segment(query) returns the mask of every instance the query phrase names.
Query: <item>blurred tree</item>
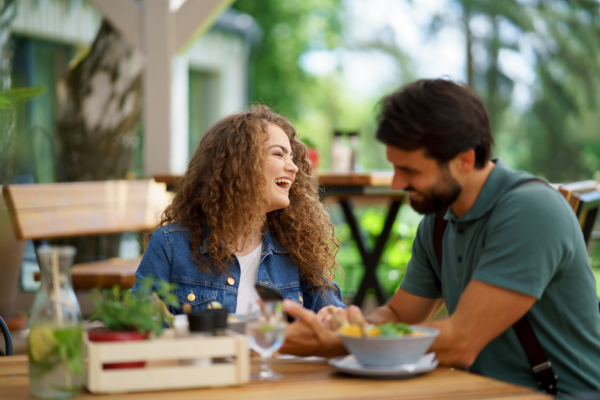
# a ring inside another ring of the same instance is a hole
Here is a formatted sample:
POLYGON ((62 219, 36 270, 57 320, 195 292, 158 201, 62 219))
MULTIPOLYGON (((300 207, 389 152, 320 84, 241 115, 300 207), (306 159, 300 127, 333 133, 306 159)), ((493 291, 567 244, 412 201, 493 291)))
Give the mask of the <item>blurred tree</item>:
POLYGON ((307 50, 325 50, 334 48, 341 42, 341 26, 339 15, 342 9, 342 0, 238 0, 233 4, 233 8, 253 16, 263 31, 263 43, 255 56, 254 75, 254 89, 253 100, 269 105, 279 112, 291 118, 296 118, 299 114, 302 104, 301 99, 309 93, 316 83, 316 79, 305 72, 299 65, 299 59, 307 50))
MULTIPOLYGON (((486 0, 455 0, 463 9, 461 24, 465 33, 468 83, 477 91, 490 111, 492 128, 498 141, 506 143, 500 151, 516 152, 514 166, 542 175, 553 181, 568 181, 591 177, 592 173, 600 168, 600 146, 596 127, 600 124, 600 114, 596 110, 598 106, 597 92, 600 87, 600 76, 597 72, 600 67, 600 2, 592 0, 533 0, 529 1, 509 0, 494 2, 486 0), (502 68, 501 57, 517 51, 531 60, 536 74, 534 82, 528 88, 533 97, 530 108, 516 112, 513 106, 515 87, 519 83, 502 68)), ((458 22, 449 20, 446 14, 440 14, 434 19, 432 30, 437 31, 446 24, 458 22)))
POLYGON ((59 107, 56 126, 60 155, 69 181, 90 181, 114 179, 123 179, 132 168, 134 151, 137 147, 142 101, 142 73, 144 62, 142 54, 128 44, 105 19, 88 53, 74 63, 64 78, 57 84, 57 94, 59 107))
MULTIPOLYGON (((134 152, 137 147, 142 103, 142 75, 144 60, 140 52, 133 48, 105 19, 89 51, 73 61, 71 67, 64 78, 57 83, 58 112, 56 123, 56 134, 60 156, 69 182, 123 179, 132 168, 134 152)), ((101 257, 110 258, 118 255, 121 235, 105 235, 98 241, 95 237, 56 241, 62 244, 71 244, 77 247, 76 263, 97 259, 101 257)))

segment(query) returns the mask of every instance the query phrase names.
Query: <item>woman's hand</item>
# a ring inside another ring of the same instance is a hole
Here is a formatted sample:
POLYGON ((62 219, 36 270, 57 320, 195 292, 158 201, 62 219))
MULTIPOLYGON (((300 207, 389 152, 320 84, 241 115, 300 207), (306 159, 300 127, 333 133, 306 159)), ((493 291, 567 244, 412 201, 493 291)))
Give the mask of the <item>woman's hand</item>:
POLYGON ((317 316, 323 325, 328 329, 336 331, 341 327, 348 324, 353 324, 365 326, 367 323, 361 310, 356 306, 352 305, 345 309, 340 307, 328 306, 321 309, 317 314, 317 316))
POLYGON ((280 352, 299 356, 313 356, 332 357, 348 354, 337 334, 324 323, 325 316, 325 312, 317 314, 290 300, 284 300, 284 310, 291 316, 299 319, 292 323, 288 324, 286 331, 286 338, 280 352))

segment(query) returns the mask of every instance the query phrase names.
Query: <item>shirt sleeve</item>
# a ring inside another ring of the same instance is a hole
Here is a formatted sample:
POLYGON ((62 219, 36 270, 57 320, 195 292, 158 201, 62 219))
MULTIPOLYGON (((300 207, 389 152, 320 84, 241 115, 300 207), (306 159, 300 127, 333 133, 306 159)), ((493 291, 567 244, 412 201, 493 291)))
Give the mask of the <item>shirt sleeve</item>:
POLYGON ((136 282, 131 292, 139 290, 141 284, 145 278, 151 277, 155 280, 162 280, 170 283, 172 256, 172 249, 168 242, 166 234, 159 229, 152 233, 151 238, 144 254, 141 262, 136 272, 136 282))
POLYGON ((420 222, 412 248, 412 254, 408 264, 405 276, 400 285, 401 288, 407 292, 421 297, 430 298, 441 298, 442 296, 439 275, 439 267, 435 270, 429 254, 433 255, 433 231, 434 217, 427 216, 420 222))
POLYGON ((333 287, 325 289, 321 291, 315 288, 308 288, 303 285, 302 290, 305 298, 304 301, 304 307, 317 312, 323 307, 331 305, 336 307, 347 308, 342 299, 341 291, 337 283, 333 281, 333 287))
POLYGON ((472 279, 525 294, 540 299, 567 254, 573 250, 573 236, 578 234, 579 228, 574 214, 560 193, 540 184, 531 183, 513 190, 497 205, 492 213, 485 235, 483 252, 473 274, 472 279))

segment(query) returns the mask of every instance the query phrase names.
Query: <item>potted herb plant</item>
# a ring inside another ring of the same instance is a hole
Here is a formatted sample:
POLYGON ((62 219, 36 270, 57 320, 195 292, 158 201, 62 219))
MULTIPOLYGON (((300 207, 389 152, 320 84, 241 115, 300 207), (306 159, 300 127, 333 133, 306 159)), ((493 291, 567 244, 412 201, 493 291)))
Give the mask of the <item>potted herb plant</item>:
POLYGON ((319 161, 319 158, 320 154, 315 141, 311 138, 310 137, 306 137, 302 139, 302 142, 307 146, 309 150, 307 156, 312 163, 313 165, 313 171, 317 169, 319 161))
MULTIPOLYGON (((118 285, 109 290, 102 290, 96 289, 93 294, 96 309, 90 316, 90 321, 100 321, 104 323, 105 328, 93 329, 88 332, 88 340, 95 342, 103 342, 145 340, 151 335, 160 336, 166 324, 171 326, 174 318, 167 309, 167 305, 173 306, 178 305, 177 299, 171 292, 175 285, 162 281, 155 281, 149 278, 142 283, 140 290, 133 292, 127 289, 121 289, 118 285)), ((145 362, 132 362, 126 363, 105 364, 103 369, 130 368, 143 367, 145 362)))

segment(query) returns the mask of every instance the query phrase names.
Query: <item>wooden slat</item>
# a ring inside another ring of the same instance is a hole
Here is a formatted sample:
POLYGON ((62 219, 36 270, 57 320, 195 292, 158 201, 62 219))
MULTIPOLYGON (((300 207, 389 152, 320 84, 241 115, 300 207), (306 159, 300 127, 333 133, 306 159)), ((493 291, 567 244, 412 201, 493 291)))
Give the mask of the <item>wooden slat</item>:
POLYGON ((111 288, 115 285, 119 285, 122 288, 132 288, 136 280, 135 273, 141 261, 142 256, 132 259, 127 259, 113 258, 96 262, 78 264, 72 268, 71 273, 73 287, 77 289, 91 289, 96 287, 105 288, 111 288))
POLYGON ((42 239, 148 230, 155 226, 161 213, 171 200, 173 196, 166 191, 166 185, 149 180, 142 181, 118 181, 23 185, 8 185, 3 188, 4 196, 7 202, 17 237, 21 239, 42 239))
MULTIPOLYGON (((113 258, 105 260, 76 264, 71 268, 72 285, 74 289, 83 290, 96 288, 109 289, 118 284, 122 288, 132 288, 136 281, 135 274, 142 258, 141 256, 136 258, 130 259, 113 258)), ((34 277, 35 281, 40 281, 40 272, 35 272, 34 277)))
POLYGON ((323 186, 353 186, 364 187, 368 186, 381 187, 387 187, 391 186, 393 176, 393 172, 382 171, 380 172, 352 173, 330 173, 326 172, 318 174, 319 184, 323 186))

